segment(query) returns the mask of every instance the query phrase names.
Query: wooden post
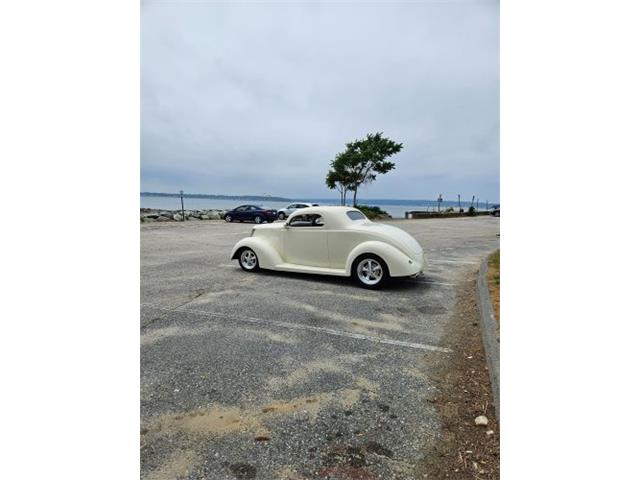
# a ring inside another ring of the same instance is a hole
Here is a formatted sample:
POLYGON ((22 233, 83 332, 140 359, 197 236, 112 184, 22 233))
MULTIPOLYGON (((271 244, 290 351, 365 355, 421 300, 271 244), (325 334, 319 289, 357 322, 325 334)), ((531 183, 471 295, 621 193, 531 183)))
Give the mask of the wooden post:
POLYGON ((183 223, 185 220, 184 204, 183 197, 183 190, 180 190, 181 207, 182 213, 182 217, 183 223))

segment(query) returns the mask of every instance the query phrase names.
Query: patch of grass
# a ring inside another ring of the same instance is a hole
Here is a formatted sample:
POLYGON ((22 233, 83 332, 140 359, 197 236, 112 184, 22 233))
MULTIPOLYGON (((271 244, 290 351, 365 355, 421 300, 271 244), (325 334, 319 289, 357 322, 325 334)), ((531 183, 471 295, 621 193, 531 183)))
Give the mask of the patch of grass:
POLYGON ((488 265, 487 278, 489 290, 498 324, 499 326, 500 312, 500 250, 496 250, 488 259, 488 265))

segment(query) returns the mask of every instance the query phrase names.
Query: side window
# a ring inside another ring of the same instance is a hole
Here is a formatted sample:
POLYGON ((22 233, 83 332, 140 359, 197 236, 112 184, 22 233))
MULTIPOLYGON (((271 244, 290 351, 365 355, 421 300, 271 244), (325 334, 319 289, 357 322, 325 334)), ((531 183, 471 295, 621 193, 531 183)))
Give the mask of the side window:
POLYGON ((241 206, 239 207, 238 207, 234 210, 241 212, 246 210, 246 207, 245 206, 241 206))
POLYGON ((318 214, 300 214, 302 215, 297 215, 290 220, 289 225, 291 227, 320 227, 324 226, 324 220, 322 216, 318 214))
POLYGON ((358 211, 354 210, 346 212, 347 216, 352 220, 356 221, 357 220, 364 220, 366 219, 365 215, 358 211))

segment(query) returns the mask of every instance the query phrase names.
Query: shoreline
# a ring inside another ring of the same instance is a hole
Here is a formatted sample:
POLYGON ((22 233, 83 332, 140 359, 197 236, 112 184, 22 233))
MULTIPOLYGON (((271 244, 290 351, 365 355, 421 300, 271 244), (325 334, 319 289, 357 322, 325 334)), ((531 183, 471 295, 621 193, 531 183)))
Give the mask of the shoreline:
MULTIPOLYGON (((182 210, 168 209, 145 208, 140 207, 140 223, 173 222, 182 222, 182 210)), ((473 215, 468 215, 468 213, 446 212, 422 212, 409 218, 403 217, 391 217, 382 219, 370 219, 373 221, 399 221, 429 219, 460 218, 472 218, 476 216, 489 216, 490 212, 484 211, 480 211, 473 215)), ((193 209, 184 209, 185 218, 184 221, 209 221, 213 220, 224 221, 224 213, 228 210, 218 209, 203 209, 199 210, 193 209)))

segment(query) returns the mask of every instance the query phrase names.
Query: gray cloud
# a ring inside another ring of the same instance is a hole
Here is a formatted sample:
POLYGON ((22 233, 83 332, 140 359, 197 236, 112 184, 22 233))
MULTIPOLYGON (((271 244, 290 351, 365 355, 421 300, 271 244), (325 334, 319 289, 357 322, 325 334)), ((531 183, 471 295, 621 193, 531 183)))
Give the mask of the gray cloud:
POLYGON ((398 167, 362 192, 364 198, 433 198, 440 192, 450 199, 460 192, 465 197, 475 194, 493 201, 499 199, 499 22, 497 2, 301 4, 144 2, 141 9, 141 189, 147 191, 177 191, 230 194, 269 194, 296 197, 333 197, 323 184, 329 162, 346 142, 378 130, 406 146, 395 158, 398 167))

